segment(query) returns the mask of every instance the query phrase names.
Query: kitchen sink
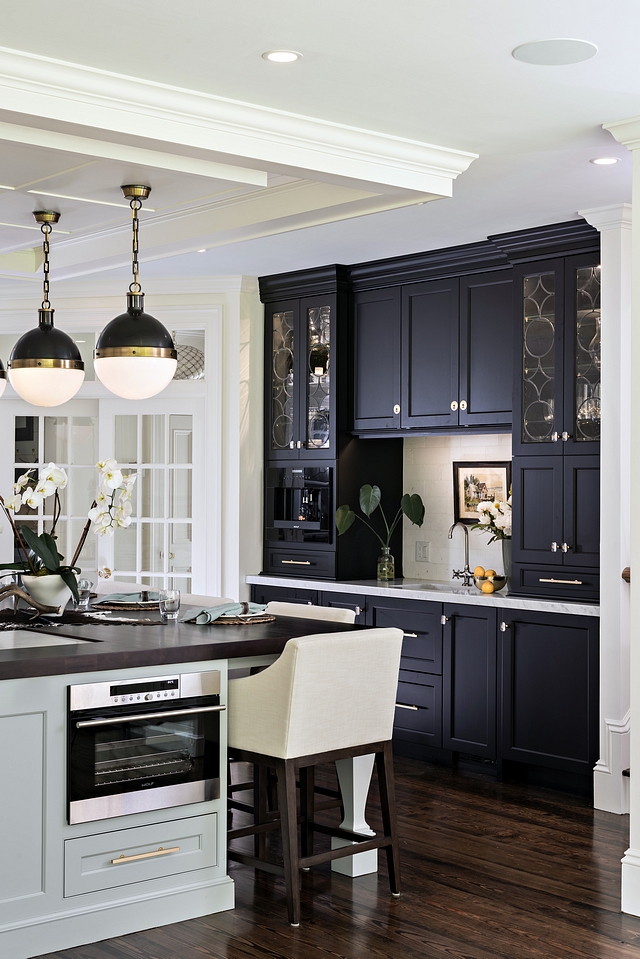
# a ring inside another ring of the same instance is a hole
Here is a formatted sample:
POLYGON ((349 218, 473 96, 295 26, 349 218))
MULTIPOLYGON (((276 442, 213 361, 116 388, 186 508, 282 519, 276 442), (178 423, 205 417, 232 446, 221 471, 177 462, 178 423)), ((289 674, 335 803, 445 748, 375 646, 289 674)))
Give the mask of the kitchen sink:
POLYGON ((38 630, 26 629, 22 630, 12 630, 0 631, 0 650, 7 649, 15 649, 83 644, 92 642, 91 640, 79 639, 52 635, 38 630))
POLYGON ((389 588, 393 588, 401 590, 420 590, 442 592, 461 594, 467 594, 471 592, 479 592, 472 586, 466 587, 461 584, 456 582, 448 583, 424 581, 425 580, 411 581, 406 580, 402 583, 396 584, 389 584, 389 588))

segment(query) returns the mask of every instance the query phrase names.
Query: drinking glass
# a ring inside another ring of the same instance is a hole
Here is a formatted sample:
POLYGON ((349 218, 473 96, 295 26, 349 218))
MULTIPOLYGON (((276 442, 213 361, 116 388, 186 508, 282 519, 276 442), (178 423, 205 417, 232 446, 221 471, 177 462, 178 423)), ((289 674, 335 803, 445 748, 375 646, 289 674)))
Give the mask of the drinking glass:
POLYGON ((180 607, 180 590, 176 589, 159 590, 159 609, 161 617, 164 621, 172 621, 177 619, 180 607))
POLYGON ((86 579, 79 579, 77 582, 78 596, 78 600, 75 604, 77 609, 88 610, 90 600, 91 590, 94 583, 86 579))

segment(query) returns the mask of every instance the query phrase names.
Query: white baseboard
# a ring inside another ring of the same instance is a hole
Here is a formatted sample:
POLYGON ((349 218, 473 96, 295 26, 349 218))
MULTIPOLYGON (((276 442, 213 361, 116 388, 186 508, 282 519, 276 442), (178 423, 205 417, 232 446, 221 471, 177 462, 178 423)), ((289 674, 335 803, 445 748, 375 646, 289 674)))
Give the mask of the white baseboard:
POLYGON ((629 779, 622 776, 622 770, 629 767, 630 711, 620 720, 605 719, 605 734, 603 746, 603 755, 594 768, 594 808, 618 814, 629 813, 629 779))

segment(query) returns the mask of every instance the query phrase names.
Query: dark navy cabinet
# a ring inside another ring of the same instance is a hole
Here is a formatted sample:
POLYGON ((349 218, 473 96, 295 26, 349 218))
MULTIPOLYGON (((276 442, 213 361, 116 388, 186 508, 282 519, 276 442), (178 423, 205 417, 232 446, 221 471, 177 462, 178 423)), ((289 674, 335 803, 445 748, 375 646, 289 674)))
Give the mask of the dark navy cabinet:
POLYGON ((537 765, 590 777, 598 755, 598 699, 599 681, 598 622, 596 618, 526 612, 522 613, 501 612, 500 616, 502 713, 502 755, 505 760, 537 765))
POLYGON ((443 747, 469 755, 495 760, 497 754, 496 723, 496 610, 470 605, 444 605, 443 667, 443 747))
POLYGON ((354 432, 364 435, 381 431, 410 432, 455 431, 468 427, 491 429, 511 427, 513 296, 511 270, 505 269, 464 276, 455 275, 396 287, 358 291, 351 297, 354 351, 354 432))

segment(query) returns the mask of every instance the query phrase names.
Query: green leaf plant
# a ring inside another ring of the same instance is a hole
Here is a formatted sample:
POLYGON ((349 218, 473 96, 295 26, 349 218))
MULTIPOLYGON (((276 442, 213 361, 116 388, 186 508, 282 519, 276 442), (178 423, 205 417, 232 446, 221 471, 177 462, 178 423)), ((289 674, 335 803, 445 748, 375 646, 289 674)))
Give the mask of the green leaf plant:
POLYGON ((360 488, 359 497, 359 506, 366 519, 358 515, 347 505, 342 505, 337 509, 335 518, 338 534, 342 536, 353 524, 357 518, 371 530, 380 542, 383 548, 388 548, 393 534, 402 516, 405 515, 413 525, 421 527, 424 519, 425 508, 419 495, 405 493, 402 497, 400 507, 390 524, 387 519, 381 504, 381 492, 379 487, 366 484, 360 488), (367 521, 378 508, 384 524, 384 537, 367 521))

